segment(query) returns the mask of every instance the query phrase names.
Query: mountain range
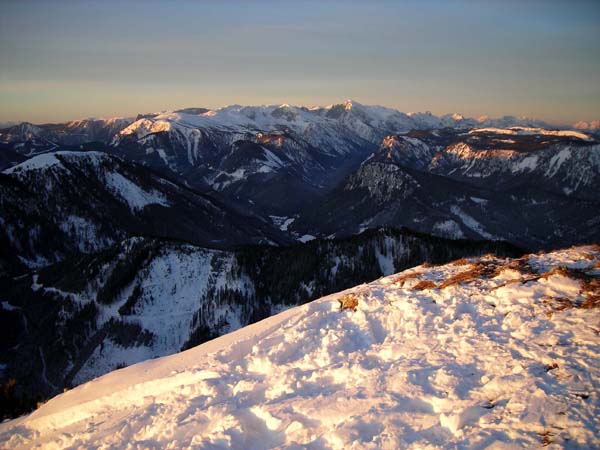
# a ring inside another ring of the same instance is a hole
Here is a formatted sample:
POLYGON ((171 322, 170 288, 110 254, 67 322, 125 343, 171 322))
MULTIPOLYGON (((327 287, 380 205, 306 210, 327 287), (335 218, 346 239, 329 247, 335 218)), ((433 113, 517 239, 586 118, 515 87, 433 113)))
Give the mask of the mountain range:
POLYGON ((0 322, 12 331, 2 343, 0 384, 16 378, 15 403, 2 416, 27 410, 35 402, 124 365, 177 352, 310 300, 423 263, 443 263, 456 258, 494 253, 504 256, 600 241, 600 139, 591 126, 560 130, 530 118, 471 119, 455 114, 438 117, 430 113, 409 113, 348 101, 342 104, 315 108, 289 106, 230 106, 216 110, 194 108, 116 119, 94 119, 47 125, 19 124, 0 130, 0 322))
MULTIPOLYGON (((156 114, 139 115, 136 119, 85 120, 53 125, 22 124, 0 131, 0 163, 10 171, 27 171, 8 168, 39 154, 60 151, 82 152, 95 151, 115 155, 122 165, 132 163, 179 186, 209 197, 231 213, 256 219, 249 222, 263 227, 262 238, 277 243, 284 239, 345 236, 378 226, 405 227, 440 236, 506 240, 532 250, 596 240, 598 223, 597 208, 600 166, 600 149, 597 135, 574 130, 556 130, 539 121, 525 118, 471 119, 455 114, 438 117, 428 113, 402 113, 393 109, 349 102, 316 109, 286 105, 253 107, 233 105, 217 110, 192 108, 156 114)), ((202 242, 191 238, 192 243, 208 244, 208 237, 202 242)), ((169 237, 182 236, 173 230, 169 237)))

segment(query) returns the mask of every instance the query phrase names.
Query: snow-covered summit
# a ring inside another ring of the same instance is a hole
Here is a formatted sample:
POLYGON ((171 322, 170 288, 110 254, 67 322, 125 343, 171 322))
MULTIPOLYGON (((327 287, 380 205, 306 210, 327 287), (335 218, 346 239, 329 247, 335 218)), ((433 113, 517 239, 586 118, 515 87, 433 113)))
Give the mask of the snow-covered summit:
POLYGON ((476 126, 494 126, 500 123, 510 126, 529 126, 533 123, 542 127, 542 122, 525 118, 521 119, 511 116, 495 119, 484 118, 479 122, 456 113, 447 114, 439 117, 429 112, 407 114, 391 108, 375 105, 364 105, 354 100, 349 99, 342 103, 323 107, 313 107, 293 106, 288 104, 253 106, 231 105, 197 114, 190 114, 183 110, 162 112, 151 117, 142 117, 124 129, 117 135, 115 143, 119 141, 118 136, 136 134, 140 138, 152 133, 171 130, 174 123, 184 127, 216 129, 243 132, 269 131, 289 127, 301 134, 314 127, 321 127, 341 125, 346 126, 366 139, 378 143, 384 133, 404 131, 414 129, 429 129, 451 127, 464 129, 476 126))
POLYGON ((551 130, 540 128, 520 126, 511 126, 513 127, 499 128, 492 127, 480 128, 475 128, 469 131, 469 134, 486 133, 513 135, 543 135, 552 136, 569 137, 589 141, 593 141, 593 138, 586 134, 581 132, 569 130, 551 130))
POLYGON ((600 386, 599 288, 600 248, 587 246, 511 260, 484 257, 433 267, 420 266, 287 311, 177 355, 149 361, 108 374, 54 398, 31 415, 0 425, 0 445, 17 449, 38 446, 69 448, 100 446, 115 448, 378 448, 536 448, 549 445, 572 448, 594 448, 599 446, 600 386), (356 310, 338 310, 341 299, 359 301, 356 310))
POLYGON ((55 166, 60 169, 65 169, 60 159, 62 159, 73 162, 78 162, 83 161, 94 166, 96 166, 103 161, 105 162, 110 160, 111 156, 105 153, 96 151, 83 152, 67 151, 56 151, 58 152, 46 153, 37 155, 21 163, 7 169, 2 173, 16 175, 18 176, 31 171, 43 171, 55 166))

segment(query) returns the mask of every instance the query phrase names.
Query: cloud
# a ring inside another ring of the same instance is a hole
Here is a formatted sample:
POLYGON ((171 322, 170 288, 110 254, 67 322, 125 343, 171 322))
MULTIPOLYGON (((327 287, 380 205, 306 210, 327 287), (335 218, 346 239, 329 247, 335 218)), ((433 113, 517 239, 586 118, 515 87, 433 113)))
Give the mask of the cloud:
POLYGON ((600 129, 600 120, 595 120, 590 122, 584 121, 579 121, 572 126, 576 129, 585 130, 596 130, 600 129))

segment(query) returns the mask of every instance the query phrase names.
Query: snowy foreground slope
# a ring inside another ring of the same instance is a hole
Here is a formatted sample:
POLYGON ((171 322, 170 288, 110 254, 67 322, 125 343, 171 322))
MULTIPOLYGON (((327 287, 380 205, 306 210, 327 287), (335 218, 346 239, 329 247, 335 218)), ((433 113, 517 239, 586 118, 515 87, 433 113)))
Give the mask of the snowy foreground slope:
POLYGON ((600 447, 600 357, 600 247, 585 246, 516 260, 482 257, 434 267, 420 266, 292 309, 179 354, 144 362, 106 375, 56 397, 30 415, 0 425, 0 447, 15 448, 387 448, 465 448, 492 449, 553 447, 592 448, 600 447), (359 300, 357 309, 340 311, 338 299, 349 293, 359 300))

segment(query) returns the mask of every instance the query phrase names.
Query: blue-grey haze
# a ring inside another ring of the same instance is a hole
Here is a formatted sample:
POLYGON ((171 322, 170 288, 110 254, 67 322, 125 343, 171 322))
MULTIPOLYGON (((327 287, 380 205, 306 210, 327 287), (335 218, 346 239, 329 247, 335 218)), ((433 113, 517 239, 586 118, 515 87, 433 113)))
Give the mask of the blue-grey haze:
POLYGON ((81 117, 124 115, 190 106, 216 107, 234 103, 250 104, 285 103, 308 105, 335 103, 351 98, 366 104, 381 104, 407 111, 459 112, 468 116, 516 114, 558 122, 600 119, 600 2, 596 1, 286 1, 214 0, 198 1, 57 1, 2 1, 0 5, 0 120, 57 121, 81 117))

